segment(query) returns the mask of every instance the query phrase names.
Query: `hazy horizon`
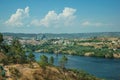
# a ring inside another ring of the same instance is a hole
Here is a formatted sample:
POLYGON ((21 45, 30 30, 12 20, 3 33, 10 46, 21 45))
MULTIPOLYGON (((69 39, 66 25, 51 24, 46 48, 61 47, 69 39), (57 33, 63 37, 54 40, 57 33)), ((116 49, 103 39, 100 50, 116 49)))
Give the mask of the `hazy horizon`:
POLYGON ((104 33, 111 33, 109 34, 114 33, 120 33, 120 32, 85 32, 73 33, 24 33, 20 32, 22 33, 16 32, 2 32, 2 33, 7 34, 11 33, 9 34, 94 34, 101 33, 99 34, 104 33))

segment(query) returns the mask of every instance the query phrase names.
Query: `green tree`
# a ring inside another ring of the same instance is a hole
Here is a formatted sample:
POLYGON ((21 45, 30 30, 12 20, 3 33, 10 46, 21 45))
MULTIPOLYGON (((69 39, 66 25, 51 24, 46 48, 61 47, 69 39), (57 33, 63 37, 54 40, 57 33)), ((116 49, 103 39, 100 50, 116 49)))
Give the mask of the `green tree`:
POLYGON ((10 50, 8 54, 8 56, 11 62, 16 63, 25 63, 27 61, 27 57, 24 50, 23 50, 22 46, 18 40, 16 39, 15 38, 12 42, 12 44, 10 48, 10 50))
POLYGON ((0 77, 5 78, 6 71, 4 70, 3 66, 0 65, 0 77))
POLYGON ((28 60, 30 63, 35 61, 35 56, 31 51, 28 56, 28 60))
POLYGON ((54 63, 54 58, 55 57, 51 56, 49 61, 50 65, 53 65, 54 63))
POLYGON ((60 66, 61 68, 65 68, 65 64, 67 63, 68 59, 64 54, 60 60, 60 66))
POLYGON ((1 44, 3 41, 3 36, 0 32, 0 51, 2 51, 2 44, 1 44))
POLYGON ((3 36, 0 32, 0 45, 3 41, 3 36))
POLYGON ((40 62, 39 63, 41 67, 44 67, 48 65, 48 57, 44 55, 41 55, 40 58, 40 62))
POLYGON ((32 62, 36 61, 35 60, 35 56, 31 51, 28 55, 28 61, 30 65, 31 68, 33 68, 33 66, 32 62))

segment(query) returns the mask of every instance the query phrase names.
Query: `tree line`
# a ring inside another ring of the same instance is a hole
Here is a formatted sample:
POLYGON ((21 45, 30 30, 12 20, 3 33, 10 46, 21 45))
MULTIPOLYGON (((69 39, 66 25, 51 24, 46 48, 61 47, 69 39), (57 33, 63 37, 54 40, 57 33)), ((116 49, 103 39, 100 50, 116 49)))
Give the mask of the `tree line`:
POLYGON ((19 64, 28 63, 32 61, 35 61, 35 55, 34 57, 33 53, 29 53, 29 55, 26 55, 26 53, 23 47, 20 43, 19 40, 15 39, 12 40, 11 45, 8 45, 4 43, 3 35, 0 33, 0 51, 2 54, 3 56, 4 54, 4 58, 2 58, 1 57, 0 62, 4 64, 3 65, 11 64, 11 63, 15 64, 19 64))
MULTIPOLYGON (((0 50, 1 48, 0 52, 2 52, 5 57, 1 59, 0 58, 0 63, 3 63, 3 65, 14 64, 21 64, 28 63, 32 65, 32 62, 37 62, 35 59, 35 55, 30 51, 30 53, 29 51, 27 55, 24 47, 23 49, 23 47, 20 43, 18 39, 13 39, 11 45, 4 44, 3 40, 4 42, 3 36, 0 32, 0 50)), ((48 61, 48 57, 44 55, 41 55, 40 57, 40 61, 38 61, 38 62, 40 65, 40 66, 44 67, 48 65, 54 65, 54 58, 52 55, 48 61)), ((66 63, 67 63, 67 59, 68 60, 66 56, 64 55, 63 55, 59 62, 60 66, 60 67, 64 68, 66 63)))

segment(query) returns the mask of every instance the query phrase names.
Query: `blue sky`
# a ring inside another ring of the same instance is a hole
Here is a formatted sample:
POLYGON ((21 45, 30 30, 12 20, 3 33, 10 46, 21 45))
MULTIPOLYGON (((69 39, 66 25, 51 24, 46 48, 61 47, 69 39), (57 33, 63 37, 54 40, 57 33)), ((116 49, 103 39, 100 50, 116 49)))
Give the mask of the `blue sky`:
POLYGON ((5 32, 24 33, 73 33, 100 32, 120 32, 120 0, 1 0, 0 3, 0 32, 5 32))

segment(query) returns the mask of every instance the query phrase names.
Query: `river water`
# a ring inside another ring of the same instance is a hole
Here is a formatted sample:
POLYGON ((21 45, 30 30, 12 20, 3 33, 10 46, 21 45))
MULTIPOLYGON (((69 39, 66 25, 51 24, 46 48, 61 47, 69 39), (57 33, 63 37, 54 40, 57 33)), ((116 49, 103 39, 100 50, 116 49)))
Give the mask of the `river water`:
MULTIPOLYGON (((80 56, 66 55, 68 59, 68 61, 66 65, 67 68, 71 68, 83 70, 87 72, 100 78, 104 78, 108 80, 120 80, 120 59, 108 59, 102 58, 86 57, 80 56)), ((59 66, 59 61, 63 54, 58 54, 58 57, 56 54, 44 53, 34 53, 36 57, 36 60, 39 60, 40 59, 40 55, 44 55, 43 54, 47 56, 49 59, 52 55, 54 58, 54 65, 59 66)))

